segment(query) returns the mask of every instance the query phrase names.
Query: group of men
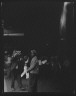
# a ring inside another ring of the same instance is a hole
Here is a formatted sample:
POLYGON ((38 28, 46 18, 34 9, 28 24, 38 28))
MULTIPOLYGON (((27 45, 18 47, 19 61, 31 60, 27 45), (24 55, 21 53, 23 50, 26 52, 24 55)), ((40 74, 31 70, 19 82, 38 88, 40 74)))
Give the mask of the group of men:
MULTIPOLYGON (((11 86, 13 92, 15 89, 15 80, 17 80, 19 88, 21 89, 25 89, 23 88, 22 79, 22 78, 25 74, 26 78, 29 78, 29 81, 28 92, 37 92, 37 85, 39 69, 40 67, 39 66, 44 64, 48 64, 47 61, 47 59, 45 59, 43 60, 38 58, 36 50, 31 50, 30 55, 28 56, 23 56, 21 53, 21 51, 18 51, 14 50, 12 55, 9 61, 11 61, 11 66, 10 65, 11 75, 11 79, 12 77, 11 81, 12 79, 11 86)), ((9 63, 10 63, 10 62, 6 62, 9 63)), ((61 65, 60 68, 61 70, 61 65)), ((52 60, 51 62, 53 62, 52 60)), ((69 64, 68 62, 67 64, 69 64)))
POLYGON ((29 81, 28 92, 37 92, 37 85, 38 77, 39 69, 39 65, 41 65, 47 62, 47 60, 44 60, 42 63, 41 60, 38 60, 37 55, 37 54, 36 50, 31 50, 30 55, 31 56, 23 56, 25 57, 22 56, 20 51, 13 51, 13 53, 11 57, 12 57, 11 62, 10 71, 11 69, 11 79, 12 77, 11 81, 12 79, 11 86, 13 92, 15 89, 15 80, 17 80, 19 88, 22 89, 23 89, 22 81, 22 77, 26 74, 26 78, 29 78, 29 81))

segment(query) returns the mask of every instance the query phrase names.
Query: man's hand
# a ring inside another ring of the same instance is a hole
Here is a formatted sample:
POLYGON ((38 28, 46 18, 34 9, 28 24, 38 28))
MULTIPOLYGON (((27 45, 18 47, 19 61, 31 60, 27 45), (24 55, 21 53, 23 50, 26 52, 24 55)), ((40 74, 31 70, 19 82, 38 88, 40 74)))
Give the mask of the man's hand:
POLYGON ((22 78, 26 73, 26 71, 23 71, 23 73, 21 75, 22 78))
POLYGON ((47 60, 43 60, 42 63, 43 64, 47 63, 47 60))

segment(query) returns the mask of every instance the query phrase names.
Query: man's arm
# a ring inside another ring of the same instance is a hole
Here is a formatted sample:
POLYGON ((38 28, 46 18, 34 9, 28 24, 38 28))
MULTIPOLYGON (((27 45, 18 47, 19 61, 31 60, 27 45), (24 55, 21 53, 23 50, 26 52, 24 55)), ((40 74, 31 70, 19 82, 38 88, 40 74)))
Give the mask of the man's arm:
POLYGON ((31 64, 32 62, 31 66, 27 69, 27 72, 29 72, 34 69, 35 65, 36 67, 37 59, 35 57, 34 60, 32 60, 31 64))
POLYGON ((22 78, 26 73, 27 71, 27 68, 28 67, 24 66, 24 70, 21 75, 22 78))

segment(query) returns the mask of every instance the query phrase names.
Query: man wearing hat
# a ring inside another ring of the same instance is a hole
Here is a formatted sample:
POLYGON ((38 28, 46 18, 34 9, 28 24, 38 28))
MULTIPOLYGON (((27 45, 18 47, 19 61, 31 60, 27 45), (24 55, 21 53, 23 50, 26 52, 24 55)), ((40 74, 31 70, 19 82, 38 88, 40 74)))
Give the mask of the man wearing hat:
POLYGON ((27 72, 31 73, 29 75, 29 90, 27 91, 32 92, 37 92, 37 83, 38 79, 39 67, 37 56, 37 54, 36 50, 31 50, 31 59, 30 66, 27 70, 27 72))

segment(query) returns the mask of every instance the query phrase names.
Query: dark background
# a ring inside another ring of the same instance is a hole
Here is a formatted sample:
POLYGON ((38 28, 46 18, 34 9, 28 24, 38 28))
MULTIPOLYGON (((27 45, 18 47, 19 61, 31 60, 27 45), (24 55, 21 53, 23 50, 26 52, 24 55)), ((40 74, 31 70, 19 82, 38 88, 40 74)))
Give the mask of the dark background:
POLYGON ((65 49, 72 50, 72 40, 74 40, 75 36, 73 30, 73 7, 72 3, 68 8, 67 20, 66 39, 67 39, 64 44, 60 41, 60 29, 59 31, 60 21, 61 14, 62 12, 63 2, 45 2, 37 2, 29 1, 31 2, 17 1, 13 1, 11 2, 4 2, 3 5, 2 14, 3 14, 2 18, 4 19, 5 23, 5 28, 11 26, 12 29, 16 30, 16 32, 20 33, 24 33, 24 37, 4 37, 4 45, 5 47, 10 46, 11 48, 15 47, 19 49, 20 48, 25 51, 29 50, 33 48, 37 49, 38 52, 43 54, 44 55, 54 55, 58 54, 60 46, 64 49, 64 48, 62 47, 66 47, 65 49))
MULTIPOLYGON (((8 48, 9 52, 11 48, 13 52, 14 47, 15 48, 23 51, 24 55, 25 54, 29 53, 27 52, 34 48, 35 49, 37 49, 38 54, 42 56, 54 56, 56 55, 60 57, 59 59, 61 59, 60 62, 63 58, 64 60, 64 55, 68 55, 67 56, 70 62, 70 69, 72 70, 72 74, 64 76, 62 75, 58 76, 62 78, 59 82, 59 77, 55 78, 54 78, 53 82, 55 80, 58 78, 59 83, 62 81, 63 80, 63 86, 60 84, 62 87, 65 86, 64 89, 70 89, 69 84, 71 87, 74 86, 75 88, 75 70, 74 72, 75 66, 74 68, 75 62, 74 63, 75 58, 74 54, 75 50, 75 38, 76 40, 74 29, 74 24, 73 9, 73 5, 71 4, 66 8, 68 9, 67 16, 67 20, 65 36, 65 40, 59 40, 61 39, 60 32, 60 28, 59 30, 60 24, 60 19, 62 11, 63 3, 64 2, 32 2, 16 1, 18 2, 15 1, 11 2, 5 2, 3 3, 2 12, 2 19, 4 19, 4 27, 7 29, 15 30, 18 33, 24 33, 24 36, 4 36, 4 49, 7 50, 8 48), (71 77, 67 80, 67 84, 65 81, 66 77, 71 77), (71 80, 70 78, 74 79, 73 80, 72 83, 73 85, 71 86, 71 80), (69 82, 70 80, 70 83, 68 83, 69 82)), ((47 81, 46 83, 43 81, 41 82, 44 82, 42 86, 41 84, 41 89, 50 89, 52 88, 47 88, 47 86, 44 87, 43 85, 47 84, 49 81, 48 85, 50 86, 51 80, 52 79, 45 80, 52 75, 49 74, 44 76, 45 78, 44 80, 47 81)), ((48 68, 44 68, 46 67, 42 68, 45 69, 44 71, 41 69, 43 73, 41 76, 42 80, 43 78, 43 74, 46 74, 52 72, 50 71, 50 67, 48 68)), ((57 85, 54 86, 57 87, 57 85)), ((54 83, 55 85, 55 82, 54 83)), ((59 85, 58 86, 59 88, 59 85)), ((70 93, 70 90, 69 91, 70 93)))

